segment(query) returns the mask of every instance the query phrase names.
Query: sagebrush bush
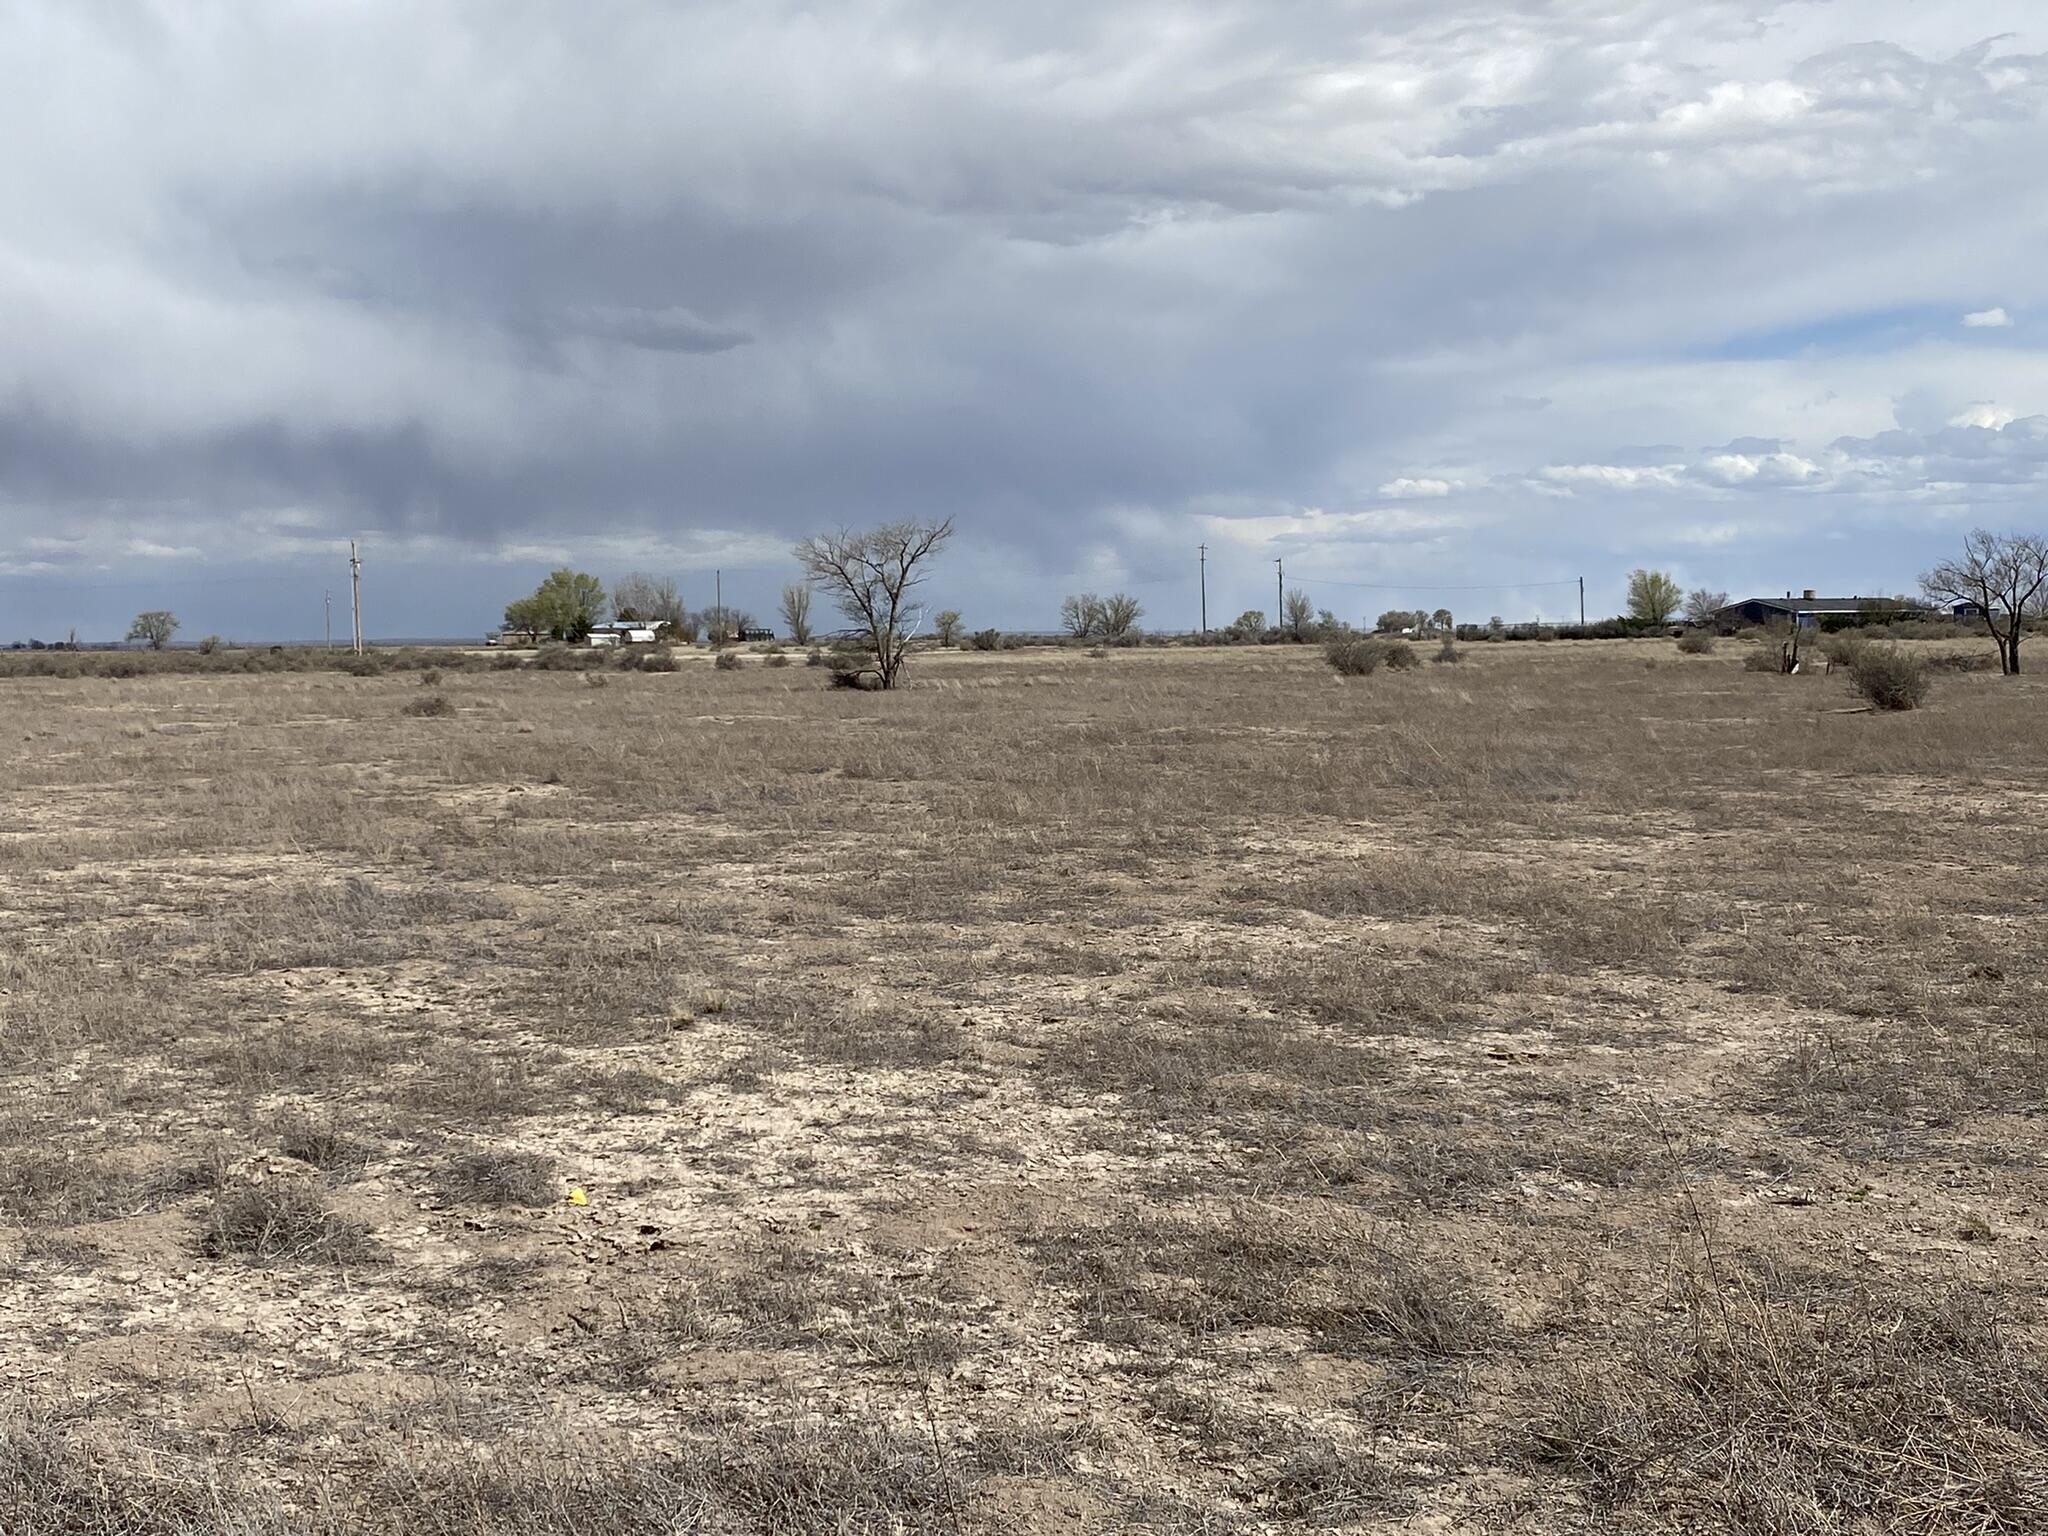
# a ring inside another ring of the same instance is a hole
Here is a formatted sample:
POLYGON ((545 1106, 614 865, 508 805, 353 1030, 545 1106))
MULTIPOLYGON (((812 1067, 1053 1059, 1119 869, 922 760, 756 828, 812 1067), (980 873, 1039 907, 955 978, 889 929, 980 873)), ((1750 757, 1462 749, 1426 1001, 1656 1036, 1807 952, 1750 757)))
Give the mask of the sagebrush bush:
POLYGON ((967 649, 979 651, 997 651, 1002 649, 1002 637, 1000 632, 992 627, 974 633, 967 639, 967 649))
POLYGON ((1409 670, 1418 667, 1422 661, 1412 644, 1401 638, 1383 642, 1385 648, 1384 665, 1391 670, 1409 670))
POLYGON ((1746 671, 1760 673, 1779 673, 1783 671, 1782 653, 1778 645, 1769 641, 1763 641, 1751 647, 1744 655, 1743 666, 1746 671))
POLYGON ((1861 696, 1876 709, 1900 711, 1917 708, 1924 702, 1929 686, 1929 673, 1923 662, 1894 645, 1867 644, 1859 648, 1847 663, 1851 682, 1861 696))
POLYGON ((769 653, 766 658, 765 665, 772 668, 779 668, 786 667, 790 664, 789 657, 779 649, 769 653))
POLYGON ((814 646, 806 653, 806 666, 817 667, 825 664, 825 657, 823 652, 818 648, 814 646))
POLYGON ((728 650, 721 650, 717 655, 714 665, 716 669, 726 671, 737 670, 743 665, 736 651, 728 650))
POLYGON ((1369 637, 1335 639, 1325 646, 1325 660, 1342 676, 1361 676, 1373 674, 1386 662, 1387 642, 1369 637))
POLYGON ((1436 664, 1458 664, 1464 659, 1463 653, 1456 643, 1453 637, 1447 634, 1432 659, 1436 664))
POLYGON ((413 700, 404 707, 402 712, 406 715, 415 717, 434 718, 450 716, 457 712, 455 705, 444 694, 434 693, 413 700))
POLYGON ((1682 634, 1677 642, 1677 649, 1684 655, 1702 655, 1711 654, 1715 648, 1714 636, 1708 631, 1701 629, 1691 629, 1682 634))

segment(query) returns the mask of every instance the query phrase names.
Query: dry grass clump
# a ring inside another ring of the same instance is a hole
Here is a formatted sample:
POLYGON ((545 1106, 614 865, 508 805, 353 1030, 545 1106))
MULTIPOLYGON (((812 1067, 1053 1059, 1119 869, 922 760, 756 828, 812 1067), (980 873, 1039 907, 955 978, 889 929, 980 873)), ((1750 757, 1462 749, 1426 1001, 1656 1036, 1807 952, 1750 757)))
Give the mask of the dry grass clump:
POLYGON ((1468 1354, 1498 1334, 1500 1315, 1456 1278, 1430 1264, 1393 1236, 1318 1217, 1238 1204, 1213 1213, 1170 1214, 1142 1207, 1108 1228, 1051 1229, 1031 1240, 1055 1277, 1078 1292, 1074 1303, 1093 1335, 1108 1342, 1144 1346, 1155 1341, 1150 1324, 1169 1324, 1197 1341, 1246 1328, 1298 1328, 1318 1351, 1446 1359, 1468 1354))
POLYGON ((717 670, 724 671, 735 671, 741 669, 742 663, 739 655, 735 650, 721 649, 717 654, 714 665, 717 670))
POLYGON ((133 1172, 100 1158, 57 1148, 41 1146, 12 1148, 0 1160, 0 1215, 19 1221, 69 1225, 98 1219, 136 1203, 141 1183, 133 1172))
POLYGON ((1532 1433, 1537 1455, 1579 1477, 1602 1507, 1650 1521, 1656 1528, 1788 1535, 1837 1530, 2028 1532, 2048 1523, 2048 1377, 1992 1299, 1964 1288, 1905 1293, 1807 1273, 1777 1273, 1754 1279, 1700 1279, 1681 1286, 1677 1329, 1645 1332, 1622 1360, 1550 1372, 1549 1402, 1532 1433))
POLYGON ((452 1158, 440 1182, 449 1198, 468 1204, 537 1208, 552 1204, 564 1191, 558 1167, 552 1158, 533 1153, 483 1150, 452 1158))
POLYGON ((1705 629, 1689 629, 1677 640, 1677 649, 1683 655, 1709 655, 1715 650, 1715 636, 1705 629))
POLYGON ((405 715, 420 718, 443 718, 457 714, 457 706, 443 694, 434 693, 409 701, 402 711, 405 715))
POLYGON ((331 1173, 358 1170, 368 1161, 369 1149, 361 1142, 346 1133, 331 1119, 293 1112, 280 1115, 271 1125, 270 1130, 278 1148, 286 1155, 322 1171, 331 1173))
POLYGON ((203 1218, 199 1238, 200 1251, 209 1258, 241 1257, 261 1262, 349 1263, 373 1259, 378 1251, 365 1226, 332 1213, 319 1186, 308 1180, 276 1179, 235 1185, 221 1192, 203 1218))
POLYGON ((238 1478, 229 1459, 198 1476, 166 1474, 193 1465, 181 1445, 156 1450, 113 1442, 90 1426, 16 1416, 0 1423, 0 1526, 11 1536, 348 1536, 400 1531, 412 1536, 598 1536, 602 1533, 695 1531, 817 1536, 886 1531, 908 1536, 958 1536, 978 1482, 1019 1470, 1044 1471, 1050 1438, 1011 1433, 952 1450, 930 1439, 844 1418, 786 1424, 707 1417, 685 1423, 689 1436, 673 1448, 639 1453, 554 1429, 538 1437, 499 1432, 489 1444, 466 1438, 461 1424, 438 1426, 380 1454, 348 1458, 349 1473, 309 1461, 302 1496, 288 1498, 256 1477, 238 1478))

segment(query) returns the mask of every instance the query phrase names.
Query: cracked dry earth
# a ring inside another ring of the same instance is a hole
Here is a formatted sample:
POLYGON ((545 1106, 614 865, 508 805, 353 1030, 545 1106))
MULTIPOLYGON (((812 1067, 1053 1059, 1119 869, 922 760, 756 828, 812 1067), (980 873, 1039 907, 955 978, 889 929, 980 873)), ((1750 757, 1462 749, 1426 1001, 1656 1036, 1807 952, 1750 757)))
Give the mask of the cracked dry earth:
POLYGON ((1471 647, 1462 665, 1340 682, 1307 650, 926 657, 900 696, 832 693, 807 669, 629 675, 456 671, 450 717, 410 717, 411 674, 0 680, 12 767, 0 796, 0 1530, 185 1531, 2025 1531, 2048 1515, 2043 1347, 2045 690, 1960 672, 1915 716, 1849 714, 1838 680, 1764 676, 1646 644, 1471 647))

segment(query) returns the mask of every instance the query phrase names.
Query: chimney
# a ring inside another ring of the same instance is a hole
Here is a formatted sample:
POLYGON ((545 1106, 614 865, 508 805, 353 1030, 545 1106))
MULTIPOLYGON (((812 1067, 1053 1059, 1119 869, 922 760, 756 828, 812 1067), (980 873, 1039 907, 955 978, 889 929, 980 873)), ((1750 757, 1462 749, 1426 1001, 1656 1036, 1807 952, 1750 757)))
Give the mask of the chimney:
POLYGON ((1816 589, 1804 589, 1803 594, 1804 600, 1811 601, 1816 598, 1816 589))

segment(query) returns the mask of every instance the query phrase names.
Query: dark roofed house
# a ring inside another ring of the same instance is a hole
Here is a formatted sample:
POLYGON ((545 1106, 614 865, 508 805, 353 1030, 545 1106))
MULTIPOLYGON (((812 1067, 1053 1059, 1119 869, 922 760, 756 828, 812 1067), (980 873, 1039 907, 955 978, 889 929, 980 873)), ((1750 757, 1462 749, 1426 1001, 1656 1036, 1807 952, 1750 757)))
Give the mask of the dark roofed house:
POLYGON ((1797 597, 1788 592, 1783 598, 1755 597, 1728 605, 1714 613, 1713 624, 1721 628, 1786 622, 1801 627, 1816 627, 1827 617, 1853 617, 1870 613, 1876 607, 1899 608, 1898 600, 1867 596, 1821 597, 1811 588, 1797 597))

